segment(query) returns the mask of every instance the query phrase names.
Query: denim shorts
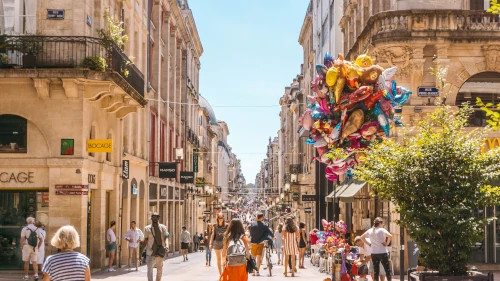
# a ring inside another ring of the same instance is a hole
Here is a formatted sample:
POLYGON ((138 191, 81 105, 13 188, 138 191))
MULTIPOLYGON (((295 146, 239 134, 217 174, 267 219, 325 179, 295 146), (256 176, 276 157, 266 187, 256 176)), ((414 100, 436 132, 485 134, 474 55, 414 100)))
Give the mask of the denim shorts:
POLYGON ((116 251, 117 247, 116 246, 116 242, 113 242, 109 244, 107 248, 108 251, 116 251))

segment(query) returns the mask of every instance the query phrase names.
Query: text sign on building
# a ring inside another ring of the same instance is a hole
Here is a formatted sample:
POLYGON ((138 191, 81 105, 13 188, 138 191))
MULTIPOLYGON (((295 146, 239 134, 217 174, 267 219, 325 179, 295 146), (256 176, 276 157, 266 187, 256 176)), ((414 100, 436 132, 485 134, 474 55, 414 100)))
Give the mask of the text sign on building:
POLYGON ((122 160, 122 179, 129 179, 129 160, 122 160))
POLYGON ((305 208, 304 211, 306 213, 312 213, 312 208, 305 208))
POLYGON ((74 185, 68 184, 64 185, 55 185, 55 188, 58 189, 88 189, 88 185, 84 185, 76 184, 74 185))
POLYGON ((50 19, 63 20, 64 18, 65 11, 61 9, 47 9, 47 19, 50 19))
POLYGON ((204 211, 203 214, 211 214, 211 211, 204 211))
POLYGON ((483 142, 483 144, 481 148, 481 152, 484 153, 495 148, 500 146, 500 138, 485 138, 483 142))
POLYGON ((196 180, 196 186, 199 187, 203 187, 205 184, 205 179, 202 177, 197 177, 196 180))
POLYGON ((176 178, 177 170, 177 163, 175 162, 160 162, 159 165, 159 177, 165 179, 172 178, 176 178))
POLYGON ((300 197, 300 194, 298 193, 294 193, 292 194, 292 198, 294 201, 298 201, 300 197))
POLYGON ((302 201, 305 202, 315 202, 317 198, 317 196, 315 195, 302 195, 302 201))
POLYGON ((438 97, 439 95, 439 90, 435 87, 418 87, 418 91, 417 89, 418 95, 420 97, 438 97))
POLYGON ((56 193, 56 195, 88 195, 88 191, 82 191, 66 190, 57 190, 56 193))
POLYGON ((186 183, 184 184, 192 183, 190 184, 194 183, 194 172, 180 172, 180 183, 186 183))
POLYGON ((196 148, 194 149, 193 150, 193 163, 192 161, 193 167, 193 172, 198 172, 198 149, 196 148))
POLYGON ((96 175, 94 174, 88 174, 88 183, 91 184, 95 184, 96 182, 96 175))
POLYGON ((113 151, 112 146, 112 139, 108 139, 98 140, 90 139, 92 140, 87 140, 87 152, 93 153, 94 152, 111 152, 113 151))
POLYGON ((0 171, 0 183, 33 183, 34 173, 35 172, 20 172, 16 173, 12 172, 12 173, 0 171))

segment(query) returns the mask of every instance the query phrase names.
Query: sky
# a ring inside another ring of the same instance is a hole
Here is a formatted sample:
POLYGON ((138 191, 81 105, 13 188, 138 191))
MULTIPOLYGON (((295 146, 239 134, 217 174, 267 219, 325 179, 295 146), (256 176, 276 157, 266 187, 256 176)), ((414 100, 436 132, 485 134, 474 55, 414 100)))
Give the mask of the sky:
POLYGON ((280 127, 279 111, 280 113, 279 100, 283 95, 286 88, 300 72, 300 67, 303 57, 303 52, 298 40, 309 1, 303 0, 188 0, 189 6, 192 11, 204 51, 200 59, 201 63, 199 92, 212 105, 217 119, 227 122, 229 130, 228 144, 240 160, 247 183, 253 183, 260 168, 261 161, 265 158, 269 137, 275 138, 280 127))

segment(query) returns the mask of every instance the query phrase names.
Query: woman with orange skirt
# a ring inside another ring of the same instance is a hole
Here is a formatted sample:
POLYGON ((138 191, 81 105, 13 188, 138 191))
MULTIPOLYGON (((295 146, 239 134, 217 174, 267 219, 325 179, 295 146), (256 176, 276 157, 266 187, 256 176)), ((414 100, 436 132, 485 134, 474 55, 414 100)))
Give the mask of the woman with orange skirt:
POLYGON ((224 268, 219 280, 222 281, 248 281, 248 274, 246 270, 246 259, 244 264, 238 265, 232 265, 228 264, 227 259, 227 254, 229 245, 231 241, 238 241, 234 243, 239 243, 240 239, 242 241, 246 250, 246 258, 249 259, 250 257, 250 250, 248 240, 245 234, 245 231, 242 223, 240 219, 233 219, 230 223, 227 230, 224 235, 223 247, 222 254, 222 268, 224 268))

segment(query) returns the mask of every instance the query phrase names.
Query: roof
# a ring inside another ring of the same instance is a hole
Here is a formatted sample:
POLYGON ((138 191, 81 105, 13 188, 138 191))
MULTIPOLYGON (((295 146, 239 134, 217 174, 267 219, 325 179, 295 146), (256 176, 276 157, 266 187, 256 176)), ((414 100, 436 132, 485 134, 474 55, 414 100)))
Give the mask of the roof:
POLYGON ((209 120, 211 125, 214 125, 219 126, 217 122, 217 119, 213 110, 211 106, 205 98, 201 95, 199 95, 199 106, 207 111, 210 120, 209 120))

